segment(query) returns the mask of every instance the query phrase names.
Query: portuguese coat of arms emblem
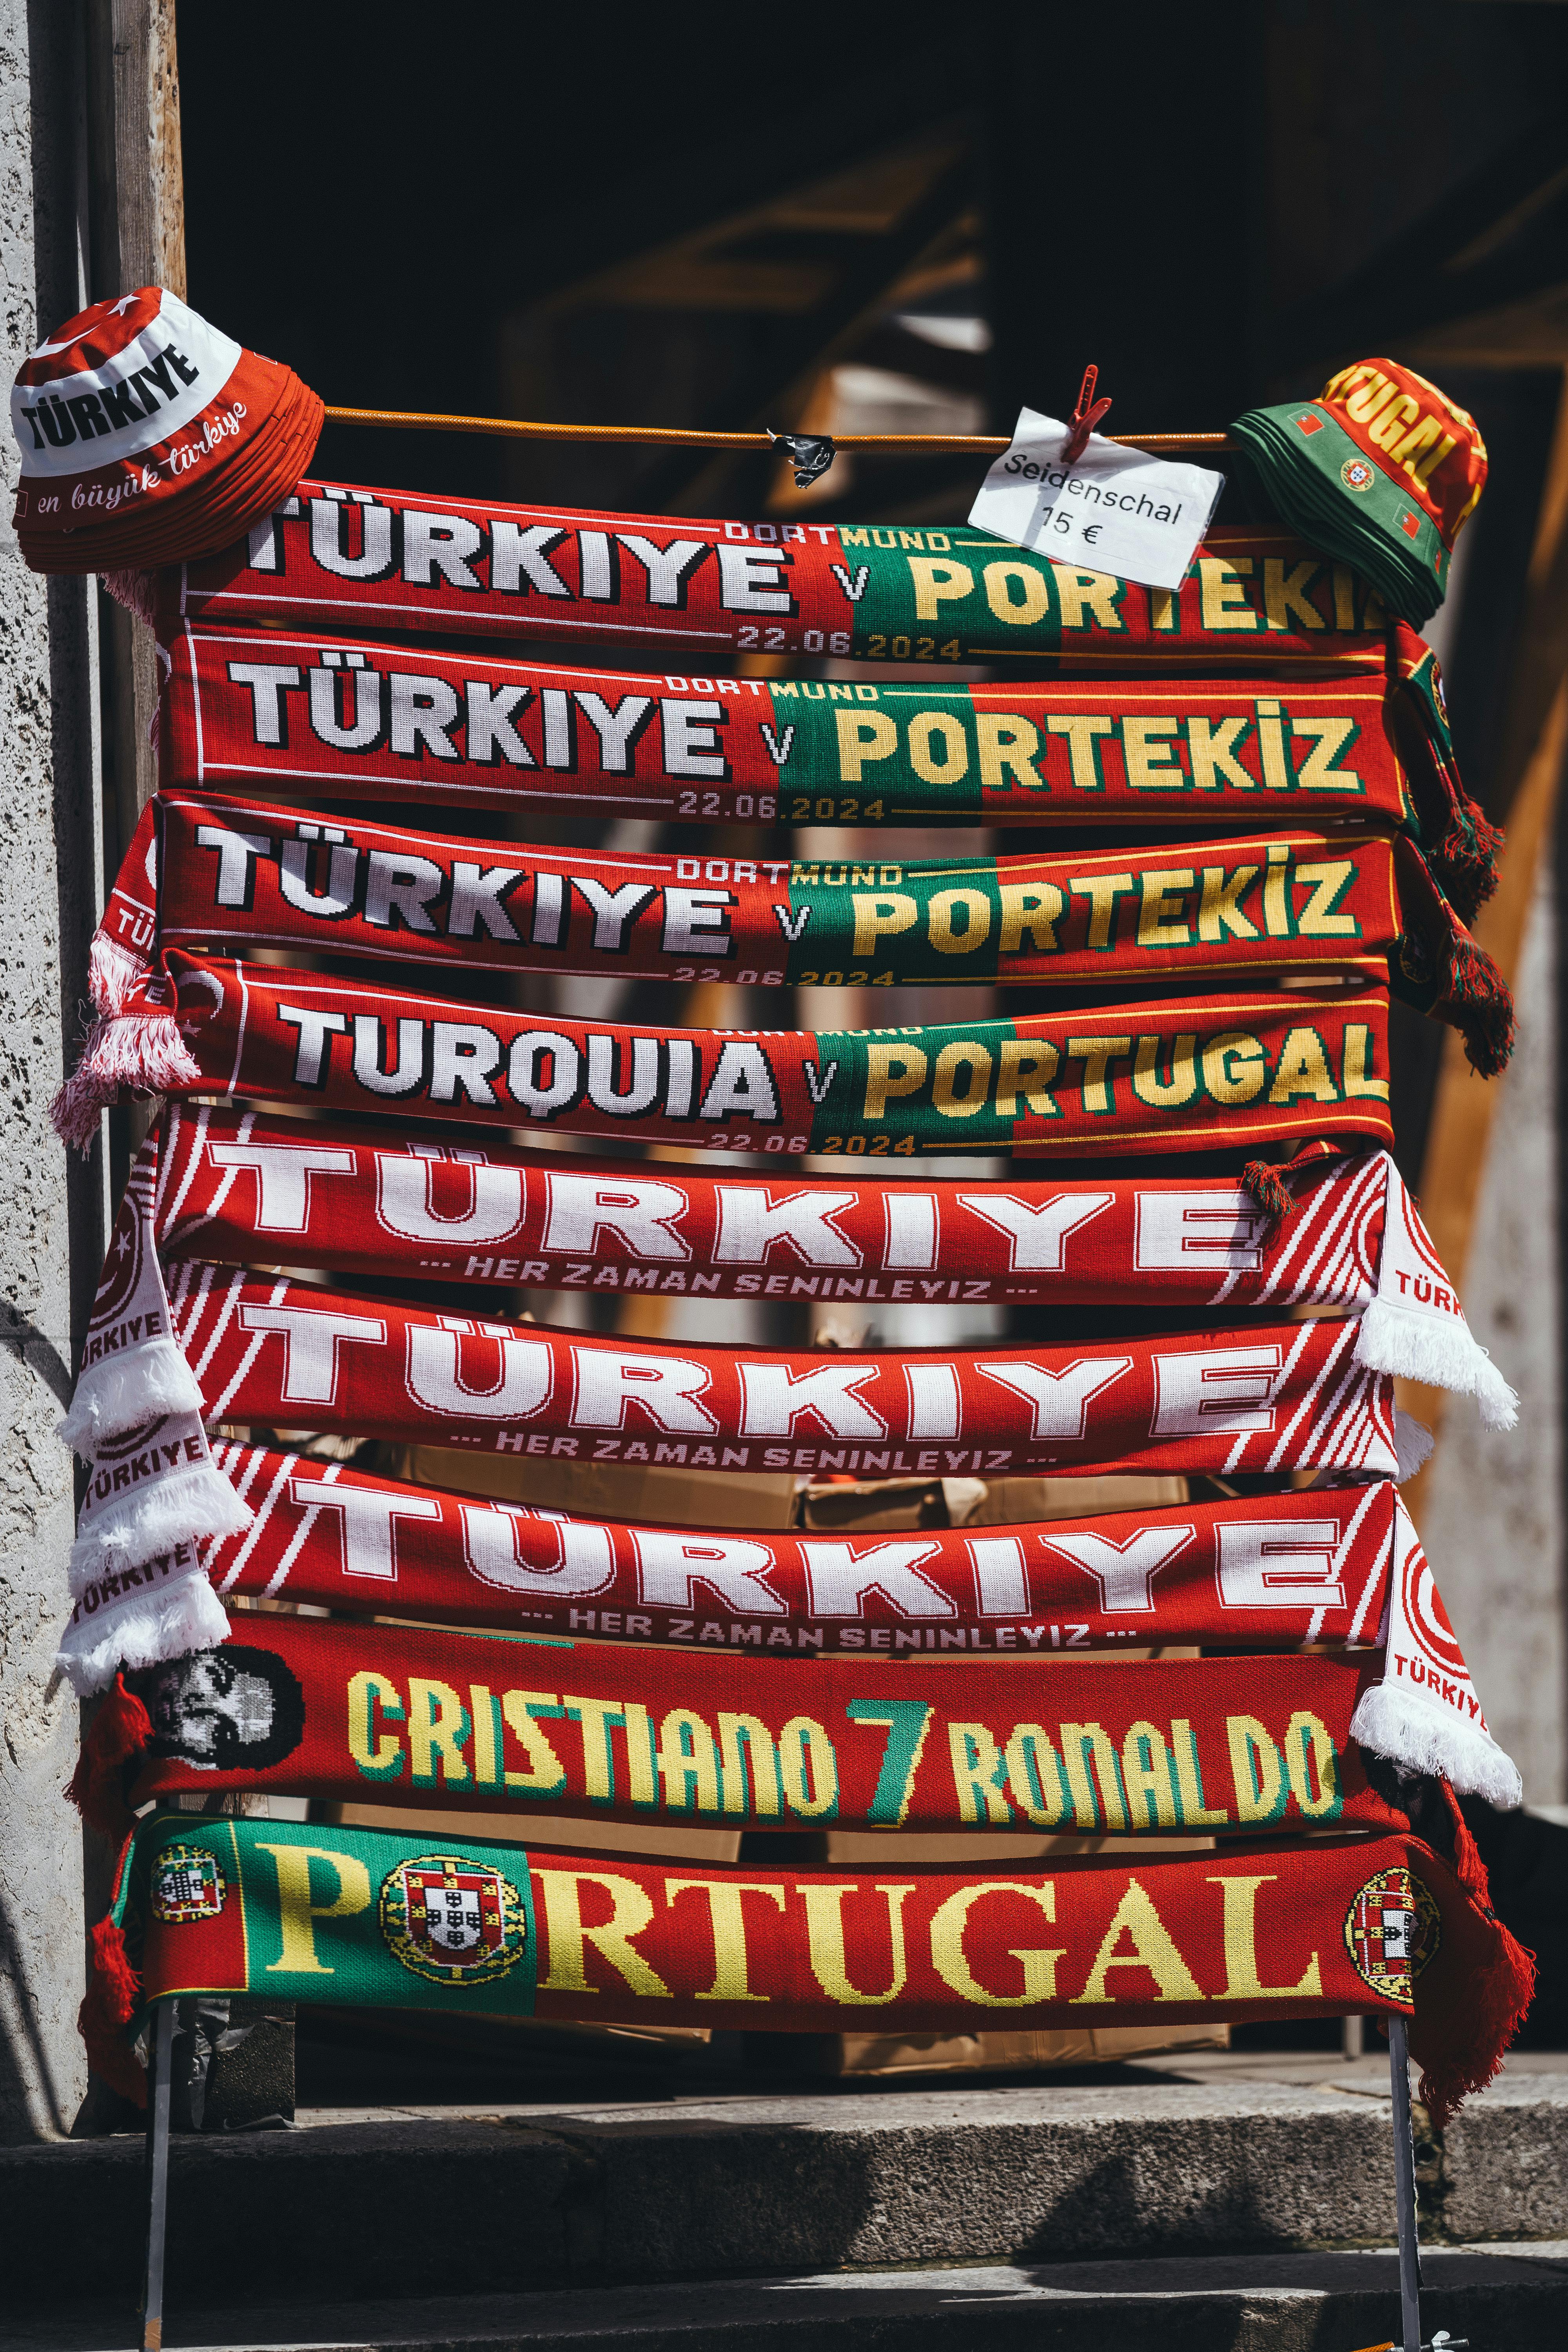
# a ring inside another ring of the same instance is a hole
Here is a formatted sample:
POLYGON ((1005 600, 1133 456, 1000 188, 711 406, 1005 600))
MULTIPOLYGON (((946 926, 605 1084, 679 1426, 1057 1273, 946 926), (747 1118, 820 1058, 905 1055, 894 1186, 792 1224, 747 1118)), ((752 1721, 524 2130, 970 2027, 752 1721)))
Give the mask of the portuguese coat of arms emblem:
POLYGON ((227 1895, 226 1883, 216 1855, 208 1848, 176 1843, 162 1848, 152 1868, 150 1899, 153 1915, 162 1922, 176 1924, 214 1917, 221 1914, 227 1895))
POLYGON ((431 1982, 455 1987, 492 1981, 508 1974, 524 1955, 528 1938, 527 1911, 516 1888, 500 1872, 463 1856, 430 1853, 398 1864, 384 1880, 380 1897, 380 1925, 389 1949, 405 1968, 431 1982))
POLYGON ((1422 1881, 1403 1866, 1378 1873, 1363 1885, 1351 1904, 1344 1921, 1345 1946, 1360 1976, 1374 1992, 1406 2006, 1412 2001, 1414 1982, 1436 1952, 1440 1939, 1440 1917, 1435 1898, 1422 1881))

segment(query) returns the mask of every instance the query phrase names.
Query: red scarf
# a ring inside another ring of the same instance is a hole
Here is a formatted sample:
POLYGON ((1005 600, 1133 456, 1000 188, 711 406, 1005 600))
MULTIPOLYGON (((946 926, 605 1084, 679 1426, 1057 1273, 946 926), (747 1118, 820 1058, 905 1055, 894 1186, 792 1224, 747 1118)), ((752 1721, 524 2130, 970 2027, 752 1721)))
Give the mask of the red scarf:
POLYGON ((1406 2015, 1435 2129, 1493 2076, 1531 1999, 1534 1966, 1489 1909, 1484 1872, 1461 1822, 1451 1865, 1410 1833, 1260 1843, 1199 1853, 1136 1854, 981 1872, 717 1870, 620 1854, 555 1853, 453 1836, 177 1814, 149 1818, 126 1847, 111 1914, 95 1928, 83 2030, 95 2070, 135 2096, 145 2092, 127 2040, 148 2003, 189 1991, 505 2012, 599 2024, 782 2031, 970 2032, 985 2014, 1024 2027, 1193 2023, 1366 2013, 1406 2015))
POLYGON ((346 957, 481 970, 789 986, 1040 983, 1088 988, 1237 982, 1291 971, 1380 982, 1465 1032, 1471 1064, 1494 1076, 1511 1050, 1512 1004, 1500 973, 1459 924, 1411 844, 1358 834, 1279 833, 1259 838, 1043 856, 865 862, 688 856, 601 858, 419 833, 356 820, 333 822, 262 803, 165 792, 148 804, 94 940, 89 962, 96 1011, 113 1014, 164 949, 294 947, 346 957))
POLYGON ((1395 1454, 1391 1381, 1355 1363, 1356 1320, 1325 1318, 1085 1345, 862 1355, 637 1343, 495 1323, 189 1262, 170 1289, 174 1336, 201 1390, 206 1421, 311 1429, 583 1461, 663 1461, 717 1470, 832 1471, 860 1475, 990 1475, 1006 1472, 1203 1471, 1226 1475, 1316 1467, 1406 1475, 1395 1454))
MULTIPOLYGON (((666 1643, 772 1655, 1041 1655, 1136 1643, 1214 1648, 1382 1643, 1384 1678, 1364 1687, 1350 1728, 1363 1745, 1507 1808, 1521 1801, 1517 1770, 1493 1740, 1415 1528, 1390 1483, 971 1531, 939 1529, 879 1537, 621 1527, 414 1486, 295 1455, 222 1443, 216 1462, 254 1517, 247 1530, 204 1545, 202 1559, 217 1593, 458 1623, 510 1623, 541 1635, 666 1643)), ((116 1597, 100 1586, 79 1600, 73 1623, 84 1623, 116 1597)))
MULTIPOLYGON (((433 997, 169 950, 161 976, 127 992, 121 1014, 96 1024, 77 1069, 51 1107, 58 1133, 87 1149, 121 1086, 174 1095, 216 1094, 510 1127, 531 1122, 564 1132, 680 1143, 696 1149, 861 1154, 872 1158, 1005 1150, 1031 1158, 1289 1145, 1322 1157, 1352 1137, 1390 1142, 1385 989, 1318 999, 1300 992, 1247 992, 885 1032, 708 1031, 584 1022, 433 997)), ((1258 1180, 1268 1205, 1283 1210, 1288 1199, 1264 1170, 1258 1180)))
POLYGON ((1316 662, 1381 672, 1390 623, 1354 572, 1279 531, 1218 525, 1198 551, 1179 594, 1060 565, 963 523, 938 529, 656 518, 486 503, 309 481, 243 544, 163 576, 159 614, 165 641, 184 619, 291 625, 310 629, 481 634, 552 642, 640 642, 706 668, 732 651, 932 663, 1022 663, 1037 671, 1043 659, 1158 672, 1316 662))
POLYGON ((1483 897, 1487 857, 1453 761, 1428 650, 1406 630, 1390 642, 1387 676, 1314 675, 1068 685, 868 684, 566 669, 481 654, 184 626, 174 635, 160 717, 159 774, 165 789, 196 786, 511 808, 576 803, 585 814, 645 815, 667 823, 1016 824, 1199 831, 1280 822, 1335 824, 1347 815, 1412 832, 1463 915, 1483 897))
MULTIPOLYGON (((1077 1182, 1022 1176, 1004 1182, 928 1181, 865 1172, 847 1160, 836 1176, 795 1178, 532 1154, 496 1142, 454 1153, 387 1127, 279 1120, 226 1106, 171 1107, 142 1150, 156 1178, 153 1234, 160 1255, 247 1265, 269 1260, 354 1275, 558 1289, 837 1302, 1130 1304, 1149 1311, 1332 1307, 1362 1315, 1356 1359, 1367 1367, 1477 1395, 1489 1426, 1512 1427, 1518 1401, 1472 1336, 1409 1193, 1386 1153, 1340 1163, 1313 1181, 1299 1178, 1286 1215, 1271 1220, 1233 1180, 1119 1178, 1077 1182)), ((101 1348, 83 1364, 89 1388, 107 1352, 101 1348)))
POLYGON ((100 1710, 86 1740, 74 1790, 90 1822, 123 1836, 132 1808, 193 1792, 276 1791, 334 1801, 602 1812, 607 1819, 781 1828, 824 1822, 933 1832, 987 1827, 1084 1834, 1247 1834, 1316 1827, 1408 1828, 1407 1814, 1370 1782, 1350 1730, 1359 1699, 1381 1678, 1382 1659, 1325 1655, 1129 1661, 907 1660, 889 1684, 887 1665, 847 1657, 814 1661, 545 1639, 246 1614, 226 1643, 142 1670, 122 1685, 131 1696, 100 1710))

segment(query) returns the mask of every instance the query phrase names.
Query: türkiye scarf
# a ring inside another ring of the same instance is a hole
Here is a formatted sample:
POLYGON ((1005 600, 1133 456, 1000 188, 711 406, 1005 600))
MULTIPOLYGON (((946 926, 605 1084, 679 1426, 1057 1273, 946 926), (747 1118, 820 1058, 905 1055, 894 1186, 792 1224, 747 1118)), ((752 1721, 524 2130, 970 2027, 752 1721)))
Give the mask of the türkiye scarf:
POLYGON ((1464 2095, 1490 2081, 1530 2000, 1533 1964, 1487 1907, 1484 1874, 1462 1840, 1458 1871, 1409 1833, 1301 1840, 1185 1854, 1113 1857, 989 1874, 731 1870, 370 1830, 184 1814, 150 1817, 128 1844, 110 1915, 96 1927, 82 2028, 94 2070, 137 2098, 145 2089, 130 2042, 146 2005, 174 1993, 250 1993, 278 2000, 508 2013, 600 2023, 819 2032, 875 2021, 889 2032, 951 2032, 988 2011, 1023 2024, 1167 2023, 1369 2013, 1408 2015, 1426 2105, 1439 2128, 1464 2095))
MULTIPOLYGON (((1489 1426, 1512 1427, 1518 1402, 1469 1328, 1406 1188, 1386 1153, 1297 1179, 1286 1215, 1272 1219, 1234 1181, 1108 1177, 1102 1181, 924 1182, 856 1171, 795 1179, 529 1154, 500 1142, 458 1148, 426 1144, 390 1129, 265 1118, 227 1106, 171 1107, 142 1147, 159 1255, 239 1264, 268 1262, 359 1275, 558 1289, 842 1302, 1129 1304, 1148 1309, 1334 1307, 1362 1315, 1355 1358, 1367 1367, 1476 1395, 1489 1426)), ((86 1355, 83 1393, 118 1360, 117 1321, 86 1355)))
POLYGON ((184 627, 176 633, 159 720, 159 774, 164 788, 242 786, 510 808, 577 803, 590 813, 641 814, 666 822, 827 823, 880 826, 940 822, 1220 829, 1291 820, 1327 824, 1352 815, 1410 832, 1467 919, 1489 887, 1494 841, 1458 782, 1431 654, 1408 630, 1390 645, 1387 676, 1296 677, 1104 685, 855 683, 570 670, 476 654, 184 627))
MULTIPOLYGON (((259 1788, 326 1799, 600 1809, 611 1816, 782 1826, 809 1821, 930 1830, 993 1826, 1097 1833, 1252 1831, 1282 1823, 1392 1824, 1404 1819, 1369 1781, 1355 1748, 1356 1727, 1379 1689, 1401 1690, 1382 1654, 1134 1662, 924 1653, 904 1658, 890 1703, 885 1661, 805 1652, 816 1668, 748 1643, 662 1647, 248 1615, 237 1619, 232 1639, 132 1673, 89 1730, 73 1791, 94 1824, 123 1834, 130 1807, 177 1793, 259 1788)), ((1328 1554, 1290 1557, 1290 1528, 1268 1518, 1230 1550, 1237 1581, 1246 1548, 1255 1585, 1328 1554)), ((871 1581, 877 1567, 848 1562, 859 1546, 803 1539, 815 1586, 871 1581)), ((1516 1802, 1518 1783, 1508 1759, 1478 1729, 1467 1745, 1516 1802)), ((1167 1551, 1195 1530, 1168 1514, 1156 1524, 1167 1551)), ((470 1513, 469 1530, 503 1534, 495 1514, 470 1513)), ((662 1547, 644 1529, 638 1545, 650 1570, 662 1547)), ((929 1548, 907 1541, 868 1548, 908 1557, 929 1548)))
POLYGON ((318 1800, 600 1811, 607 1818, 784 1827, 812 1822, 928 1831, 993 1827, 1089 1833, 1242 1832, 1304 1825, 1409 1826, 1368 1780, 1350 1734, 1351 1717, 1383 1662, 1335 1655, 1135 1661, 907 1659, 889 1684, 887 1664, 591 1643, 247 1614, 229 1641, 132 1674, 89 1733, 74 1787, 90 1820, 127 1831, 130 1808, 185 1793, 267 1789, 318 1800))
POLYGON ((553 849, 519 849, 217 796, 162 793, 146 808, 92 944, 89 963, 96 1011, 110 1014, 164 949, 295 947, 354 958, 580 975, 622 974, 765 986, 1042 983, 1068 986, 1237 981, 1298 970, 1322 981, 1337 971, 1377 982, 1463 1031, 1471 1063, 1489 1076, 1506 1064, 1512 1035, 1512 1003, 1499 972, 1458 922, 1412 844, 1359 834, 1279 833, 1237 840, 1049 856, 870 862, 701 856, 595 858, 553 849))
POLYGON ((127 989, 121 1014, 94 1023, 77 1069, 50 1107, 61 1138, 89 1149, 102 1108, 125 1087, 174 1096, 214 1094, 507 1127, 535 1123, 569 1133, 683 1143, 692 1149, 888 1156, 1003 1150, 1035 1158, 1285 1145, 1321 1155, 1353 1137, 1391 1143, 1385 988, 1318 998, 1300 992, 1240 992, 973 1023, 849 1032, 687 1030, 574 1021, 438 998, 169 950, 157 976, 127 989))
POLYGON ((1330 661, 1382 673, 1389 623, 1380 604, 1350 568, 1279 532, 1218 526, 1198 550, 1180 593, 1145 588, 1104 573, 1065 567, 964 523, 937 529, 632 516, 453 500, 310 480, 230 551, 167 573, 160 583, 160 635, 196 618, 344 632, 385 629, 668 646, 704 671, 731 651, 933 663, 1061 660, 1101 668, 1180 670, 1330 661))
POLYGON ((1419 627, 1443 602, 1456 538, 1479 501, 1487 476, 1487 451, 1472 418, 1416 372, 1384 358, 1340 368, 1315 401, 1251 411, 1230 426, 1232 438, 1251 457, 1266 494, 1289 524, 1310 541, 1352 564, 1407 621, 1419 627))
MULTIPOLYGON (((1521 1801, 1518 1772, 1490 1738, 1467 1665, 1412 1523, 1388 1482, 995 1529, 852 1538, 615 1526, 380 1479, 334 1465, 225 1442, 214 1458, 254 1517, 247 1530, 204 1544, 200 1556, 219 1597, 279 1598, 347 1612, 516 1627, 580 1640, 650 1641, 761 1654, 1041 1655, 1123 1645, 1381 1644, 1384 1677, 1364 1686, 1349 1727, 1362 1745, 1506 1808, 1521 1801)), ((73 1628, 112 1618, 121 1594, 112 1575, 89 1586, 75 1606, 73 1628)), ((194 1566, 195 1547, 149 1566, 149 1584, 194 1566)))
POLYGON ((14 521, 26 562, 36 571, 79 572, 161 564, 221 550, 244 533, 293 489, 314 451, 323 418, 322 403, 289 369, 243 349, 163 288, 148 287, 117 299, 100 301, 64 323, 25 361, 11 394, 11 422, 22 458, 14 521))

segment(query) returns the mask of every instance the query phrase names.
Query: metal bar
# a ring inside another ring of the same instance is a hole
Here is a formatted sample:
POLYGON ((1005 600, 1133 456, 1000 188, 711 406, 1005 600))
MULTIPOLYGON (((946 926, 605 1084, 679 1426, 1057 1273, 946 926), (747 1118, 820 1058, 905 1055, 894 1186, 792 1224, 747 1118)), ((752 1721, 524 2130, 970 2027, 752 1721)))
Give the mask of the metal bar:
POLYGON ((1421 2352, 1419 2298, 1420 2274, 1412 2110, 1409 2087, 1407 2028, 1405 2018, 1395 2013, 1388 2021, 1402 2335, 1402 2352, 1421 2352))
POLYGON ((1364 2021, 1361 2014, 1346 2014, 1342 2020, 1342 2055, 1346 2062, 1360 2060, 1364 2053, 1364 2021))
MULTIPOLYGON (((549 441, 605 441, 626 444, 720 449, 767 451, 773 445, 768 433, 700 431, 696 429, 563 424, 326 405, 326 420, 370 427, 458 432, 549 441)), ((837 449, 886 449, 902 452, 1003 454, 1012 444, 1007 436, 862 434, 832 436, 837 449)), ((1185 433, 1104 436, 1121 446, 1135 446, 1153 450, 1226 450, 1234 446, 1225 433, 1185 433)))
POLYGON ((142 2352, 163 2352, 163 2291, 169 2151, 173 2040, 177 2003, 172 1997, 157 2004, 152 2052, 150 2191, 142 2352))

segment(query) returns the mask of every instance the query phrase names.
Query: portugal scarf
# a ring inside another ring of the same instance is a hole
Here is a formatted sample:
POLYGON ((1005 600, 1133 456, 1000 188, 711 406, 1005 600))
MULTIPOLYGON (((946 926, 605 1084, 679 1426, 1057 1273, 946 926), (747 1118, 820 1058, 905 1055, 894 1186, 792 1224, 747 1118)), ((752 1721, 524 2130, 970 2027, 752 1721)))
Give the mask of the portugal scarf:
MULTIPOLYGON (((893 1156, 1004 1150, 1037 1158, 1285 1146, 1321 1156, 1355 1137, 1391 1143, 1385 987, 1316 998, 1300 992, 1247 992, 945 1025, 847 1032, 689 1030, 561 1019, 170 950, 154 977, 128 988, 119 1014, 94 1024, 77 1069, 51 1106, 58 1132, 88 1149, 103 1107, 124 1087, 176 1096, 223 1095, 436 1119, 684 1144, 698 1150, 893 1156)), ((1271 1207, 1286 1203, 1265 1169, 1258 1180, 1271 1207)))
POLYGON ((1369 1781, 1350 1732, 1358 1700, 1379 1677, 1382 1659, 1323 1655, 1149 1661, 907 1660, 891 1678, 886 1663, 647 1647, 246 1614, 228 1641, 132 1675, 93 1722, 73 1787, 89 1820, 123 1836, 133 1808, 184 1794, 266 1790, 325 1801, 600 1812, 607 1819, 752 1827, 824 1823, 942 1832, 986 1827, 1098 1835, 1245 1833, 1308 1826, 1409 1827, 1408 1818, 1369 1781))
POLYGON ((1495 1076, 1510 1051, 1513 1007, 1500 975, 1458 920, 1412 844, 1380 836, 1292 832, 1214 842, 1040 856, 866 861, 714 856, 593 857, 557 849, 521 849, 216 796, 163 792, 147 806, 92 944, 89 965, 97 1013, 113 1014, 165 949, 292 947, 352 958, 485 970, 763 985, 876 986, 1021 983, 1085 988, 1238 982, 1298 971, 1321 980, 1338 971, 1379 982, 1463 1031, 1473 1066, 1495 1076))
POLYGON ((1455 768, 1429 651, 1407 631, 1389 649, 1387 674, 1078 684, 847 683, 564 669, 479 654, 184 626, 174 636, 160 718, 159 770, 162 785, 460 803, 518 810, 575 804, 587 815, 641 815, 666 823, 1097 825, 1156 832, 1363 819, 1412 835, 1467 919, 1489 887, 1489 857, 1455 768))
MULTIPOLYGON (((1148 1311, 1331 1307, 1362 1315, 1355 1356, 1364 1366, 1477 1396, 1489 1426, 1512 1427, 1518 1401, 1470 1330, 1409 1193, 1385 1152, 1296 1179, 1286 1214, 1272 1219, 1234 1181, 1203 1178, 931 1181, 859 1171, 848 1158, 832 1178, 777 1176, 531 1154, 501 1143, 450 1148, 412 1140, 395 1128, 282 1120, 224 1106, 171 1107, 143 1145, 158 1255, 247 1265, 274 1260, 376 1280, 384 1276, 568 1290, 836 1302, 1137 1305, 1148 1311)), ((83 1362, 87 1392, 118 1350, 100 1345, 83 1362)))
MULTIPOLYGON (((1285 1494, 975 1532, 950 1529, 855 1538, 616 1526, 405 1485, 305 1458, 225 1443, 216 1464, 255 1515, 247 1530, 201 1548, 217 1594, 453 1623, 508 1624, 548 1642, 668 1643, 668 1656, 728 1654, 749 1675, 783 1658, 1068 1662, 1077 1653, 1145 1645, 1360 1647, 1366 1668, 1348 1728, 1363 1747, 1506 1808, 1520 1802, 1519 1775, 1492 1738, 1415 1531, 1392 1485, 1285 1494)), ((106 1580, 78 1602, 76 1622, 115 1605, 106 1580)), ((277 1620, 244 1618, 237 1638, 269 1637, 277 1620)))
POLYGON ((730 1870, 362 1829, 181 1814, 149 1817, 126 1847, 110 1915, 96 1927, 82 2025, 94 2071, 137 2098, 145 2084, 129 2045, 146 2003, 189 1992, 535 2016, 544 2020, 820 2032, 875 2022, 889 2032, 973 2031, 978 2011, 1027 2025, 1184 2023, 1368 2013, 1408 2016, 1426 2102, 1439 2129, 1464 2095, 1489 2082, 1530 2000, 1533 1965, 1491 1914, 1475 1850, 1457 1832, 1458 1869, 1406 1832, 1087 1861, 983 1873, 730 1870))

